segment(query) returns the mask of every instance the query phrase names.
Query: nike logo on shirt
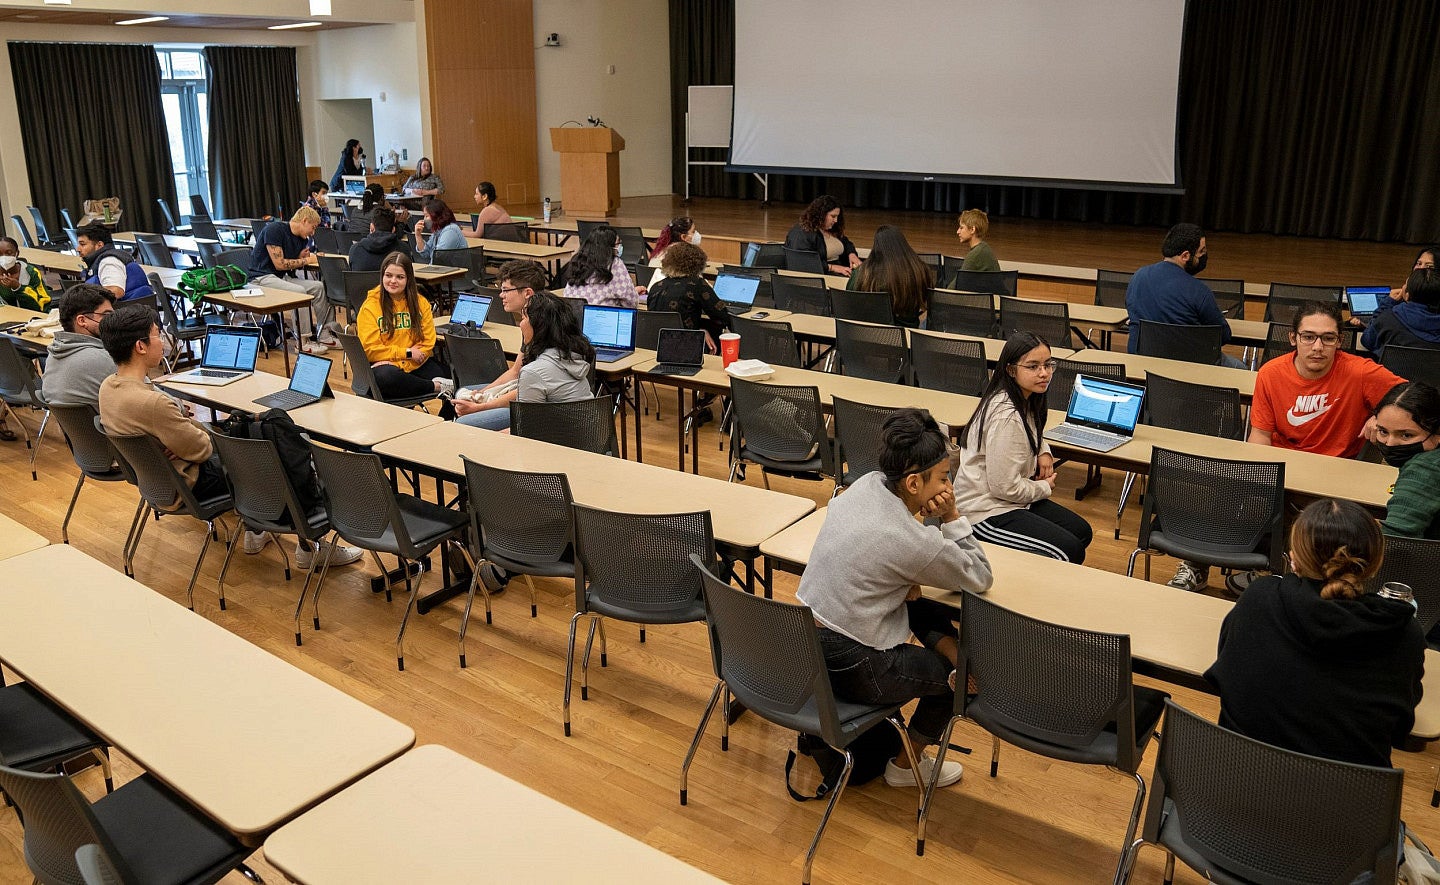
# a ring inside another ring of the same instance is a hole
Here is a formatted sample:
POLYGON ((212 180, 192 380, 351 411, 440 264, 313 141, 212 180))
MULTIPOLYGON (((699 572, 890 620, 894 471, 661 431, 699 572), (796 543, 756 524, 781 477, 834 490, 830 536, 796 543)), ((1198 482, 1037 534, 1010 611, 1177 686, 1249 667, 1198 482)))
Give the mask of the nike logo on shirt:
POLYGON ((1287 412, 1286 417, 1290 424, 1295 427, 1303 426, 1329 411, 1332 406, 1328 401, 1328 393, 1298 396, 1294 405, 1287 412))

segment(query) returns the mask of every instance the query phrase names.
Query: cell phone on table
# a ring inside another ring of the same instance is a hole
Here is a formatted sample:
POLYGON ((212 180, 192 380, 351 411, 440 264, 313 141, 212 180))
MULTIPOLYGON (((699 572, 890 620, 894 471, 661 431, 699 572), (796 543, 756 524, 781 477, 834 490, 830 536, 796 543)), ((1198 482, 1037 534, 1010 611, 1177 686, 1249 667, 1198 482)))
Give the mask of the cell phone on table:
POLYGON ((768 311, 757 311, 750 316, 756 319, 762 319, 768 317, 769 315, 768 311))

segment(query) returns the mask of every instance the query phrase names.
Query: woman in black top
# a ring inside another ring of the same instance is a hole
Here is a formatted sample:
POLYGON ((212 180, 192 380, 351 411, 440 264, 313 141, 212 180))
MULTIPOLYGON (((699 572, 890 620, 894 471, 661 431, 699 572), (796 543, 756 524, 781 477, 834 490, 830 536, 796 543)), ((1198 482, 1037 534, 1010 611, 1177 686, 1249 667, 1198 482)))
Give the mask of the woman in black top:
POLYGON ((1324 758, 1376 766, 1390 766, 1390 748, 1401 745, 1414 725, 1414 708, 1420 700, 1426 643, 1411 603, 1365 593, 1365 582, 1377 572, 1383 559, 1384 539, 1378 523, 1358 503, 1328 498, 1306 506, 1291 529, 1291 574, 1254 580, 1222 623, 1217 660, 1204 676, 1219 689, 1221 725, 1266 743, 1324 758))
POLYGON ((329 190, 338 191, 342 189, 342 177, 359 175, 363 174, 361 164, 365 156, 363 147, 358 139, 349 139, 342 149, 337 167, 330 181, 329 190))
POLYGON ((701 276, 707 261, 706 253, 698 247, 683 241, 671 243, 663 255, 661 269, 666 277, 648 290, 647 308, 652 311, 673 311, 679 313, 682 325, 687 329, 703 329, 706 333, 706 348, 709 353, 716 353, 718 336, 730 327, 729 313, 712 288, 701 276))
POLYGON ((798 222, 788 233, 784 244, 786 248, 817 253, 821 258, 829 273, 848 277, 861 262, 853 244, 844 234, 845 223, 842 209, 837 199, 829 194, 815 198, 802 214, 798 222))

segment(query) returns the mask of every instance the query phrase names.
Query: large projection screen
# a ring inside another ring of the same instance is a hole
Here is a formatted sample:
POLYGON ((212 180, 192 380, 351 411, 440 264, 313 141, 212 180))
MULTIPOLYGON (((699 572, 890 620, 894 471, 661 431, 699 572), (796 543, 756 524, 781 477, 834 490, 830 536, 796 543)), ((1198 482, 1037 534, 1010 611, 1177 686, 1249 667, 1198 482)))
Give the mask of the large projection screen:
POLYGON ((1177 94, 1185 0, 1011 0, 961 5, 949 0, 843 0, 771 2, 736 0, 735 90, 730 169, 739 172, 789 172, 846 176, 982 181, 1156 190, 1179 189, 1176 149, 1177 94))

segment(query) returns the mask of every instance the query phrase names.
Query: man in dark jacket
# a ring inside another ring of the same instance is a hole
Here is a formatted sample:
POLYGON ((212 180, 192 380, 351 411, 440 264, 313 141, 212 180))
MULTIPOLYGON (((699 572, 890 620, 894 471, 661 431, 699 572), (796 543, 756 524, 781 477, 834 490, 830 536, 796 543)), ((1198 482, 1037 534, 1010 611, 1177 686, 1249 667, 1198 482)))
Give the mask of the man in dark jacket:
POLYGON ((1361 343, 1377 359, 1383 359, 1383 349, 1390 344, 1417 348, 1440 349, 1440 274, 1433 268, 1422 268, 1413 271, 1400 291, 1400 300, 1381 299, 1381 307, 1361 336, 1361 343))
POLYGON ((354 244, 350 249, 348 271, 378 271, 386 255, 398 251, 413 257, 413 251, 408 241, 395 231, 395 213, 388 206, 380 205, 373 210, 369 234, 354 244))

